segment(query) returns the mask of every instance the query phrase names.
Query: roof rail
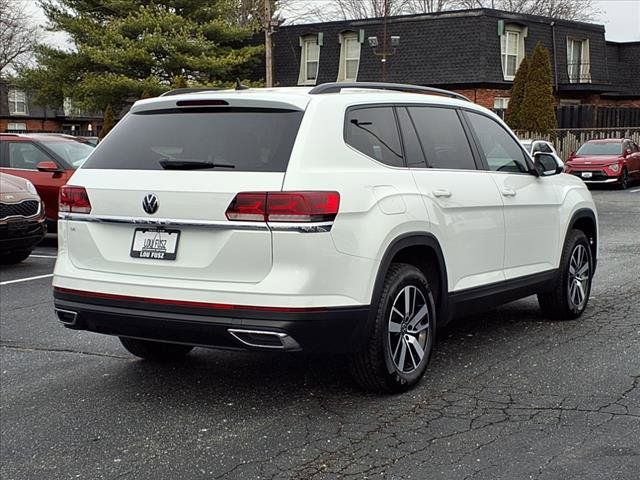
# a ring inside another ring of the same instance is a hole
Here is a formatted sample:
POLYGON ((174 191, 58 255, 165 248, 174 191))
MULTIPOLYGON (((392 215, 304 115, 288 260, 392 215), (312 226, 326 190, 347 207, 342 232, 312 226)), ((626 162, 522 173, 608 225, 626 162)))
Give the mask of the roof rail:
POLYGON ((209 91, 221 90, 217 88, 197 87, 192 88, 179 88, 167 91, 161 94, 160 97, 171 96, 185 94, 209 91))
POLYGON ((365 89, 388 90, 410 93, 435 94, 470 102, 470 99, 458 93, 447 90, 431 87, 420 86, 405 84, 374 82, 335 82, 331 83, 325 83, 317 86, 310 90, 308 94, 317 94, 338 93, 343 89, 355 89, 360 88, 365 89))

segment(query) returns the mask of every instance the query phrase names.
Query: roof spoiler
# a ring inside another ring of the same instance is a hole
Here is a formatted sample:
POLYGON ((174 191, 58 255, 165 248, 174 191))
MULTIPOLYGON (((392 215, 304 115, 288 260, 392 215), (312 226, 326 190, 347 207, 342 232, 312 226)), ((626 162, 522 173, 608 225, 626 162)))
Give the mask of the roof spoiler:
POLYGON ((409 93, 432 94, 440 95, 458 99, 463 101, 472 102, 469 98, 452 91, 431 87, 420 86, 404 84, 377 82, 335 82, 331 83, 325 83, 317 86, 310 90, 308 94, 319 94, 338 93, 344 89, 364 89, 387 90, 409 93))

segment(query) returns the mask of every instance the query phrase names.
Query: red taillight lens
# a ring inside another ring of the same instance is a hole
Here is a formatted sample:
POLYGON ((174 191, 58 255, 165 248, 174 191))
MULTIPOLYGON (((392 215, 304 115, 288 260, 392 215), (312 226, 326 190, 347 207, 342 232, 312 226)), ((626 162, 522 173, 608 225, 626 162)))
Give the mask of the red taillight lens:
POLYGON ((83 187, 65 185, 61 187, 59 195, 59 212, 83 213, 87 214, 91 212, 91 206, 86 189, 83 187))
POLYGON ((267 192, 261 193, 238 193, 229 206, 226 212, 226 215, 229 220, 242 221, 266 221, 267 192))
POLYGON ((225 216, 230 220, 247 221, 292 222, 320 222, 333 221, 338 213, 340 198, 339 192, 264 192, 258 193, 251 192, 247 193, 239 193, 230 204, 225 216))

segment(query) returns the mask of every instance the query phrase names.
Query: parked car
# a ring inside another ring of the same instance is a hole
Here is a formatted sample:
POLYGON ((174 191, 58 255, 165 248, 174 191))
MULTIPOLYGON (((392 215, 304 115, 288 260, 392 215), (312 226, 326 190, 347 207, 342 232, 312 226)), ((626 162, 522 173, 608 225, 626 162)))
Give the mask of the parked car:
POLYGON ((597 140, 591 140, 583 144, 575 153, 571 153, 566 164, 566 172, 579 177, 587 184, 604 184, 617 183, 621 189, 626 189, 631 182, 640 178, 640 149, 636 143, 630 139, 601 139, 597 140))
POLYGON ((524 139, 520 141, 525 148, 532 156, 538 152, 548 153, 554 156, 559 167, 562 167, 564 170, 564 162, 560 158, 557 153, 552 143, 544 140, 538 140, 524 139))
POLYGON ((124 347, 134 355, 155 361, 183 357, 195 346, 238 349, 347 353, 353 374, 362 387, 377 391, 402 391, 416 384, 425 373, 437 329, 456 315, 537 293, 544 316, 562 319, 578 318, 586 308, 596 264, 598 239, 596 209, 587 187, 578 179, 561 173, 552 156, 538 151, 532 160, 509 128, 494 113, 453 92, 404 85, 334 83, 309 88, 247 89, 166 96, 137 102, 60 192, 60 246, 54 273, 55 311, 66 327, 119 336, 124 347))
POLYGON ((43 134, 4 134, 0 135, 0 172, 6 173, 27 179, 33 183, 45 204, 46 217, 51 230, 55 232, 58 215, 58 197, 60 187, 65 184, 74 172, 85 160, 94 149, 94 147, 63 136, 55 136, 43 134))
POLYGON ((47 232, 45 220, 44 206, 33 184, 22 178, 6 174, 0 172, 0 264, 8 264, 19 263, 28 257, 33 249, 42 239, 47 232))

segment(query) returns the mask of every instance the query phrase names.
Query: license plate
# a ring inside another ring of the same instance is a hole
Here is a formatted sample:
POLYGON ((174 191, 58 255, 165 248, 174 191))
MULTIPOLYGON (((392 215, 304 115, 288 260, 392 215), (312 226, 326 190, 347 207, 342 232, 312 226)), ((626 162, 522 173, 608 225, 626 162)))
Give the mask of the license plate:
POLYGON ((131 257, 138 258, 161 260, 175 260, 177 252, 178 242, 180 234, 180 230, 149 229, 139 228, 134 231, 133 241, 130 254, 131 257))
POLYGON ((587 178, 585 179, 592 178, 593 175, 592 172, 582 172, 582 178, 587 178))

